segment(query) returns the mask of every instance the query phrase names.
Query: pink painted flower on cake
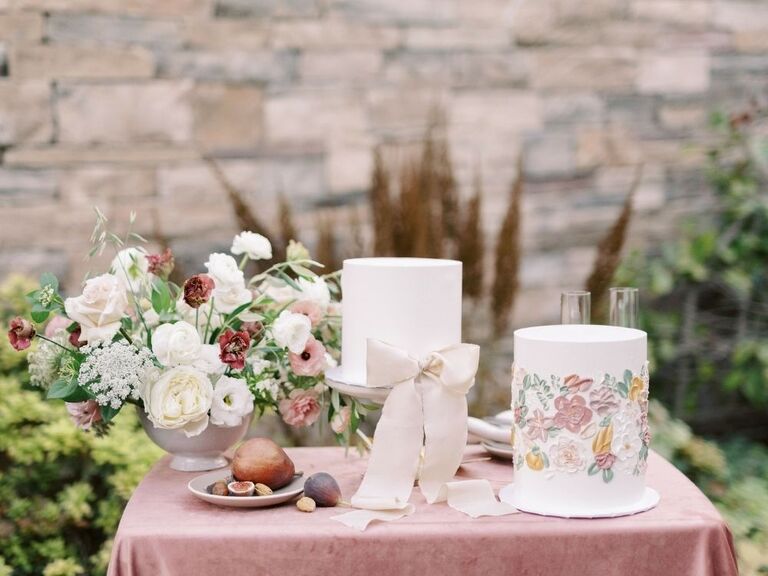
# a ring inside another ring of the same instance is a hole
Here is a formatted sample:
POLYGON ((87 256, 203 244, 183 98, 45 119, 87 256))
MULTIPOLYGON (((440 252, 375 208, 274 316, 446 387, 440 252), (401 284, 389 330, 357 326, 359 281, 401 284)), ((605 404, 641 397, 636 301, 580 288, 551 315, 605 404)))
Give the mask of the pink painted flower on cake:
POLYGON ((549 456, 554 468, 562 472, 575 473, 584 469, 586 461, 581 444, 575 440, 563 437, 559 437, 556 444, 550 447, 549 456))
POLYGON ((312 425, 317 419, 320 413, 321 409, 317 393, 312 389, 307 390, 299 389, 294 389, 287 398, 280 401, 279 406, 279 411, 284 421, 291 426, 300 427, 304 427, 312 425))
POLYGON ((302 376, 317 376, 324 370, 326 362, 325 355, 326 351, 324 346, 311 335, 306 342, 305 349, 299 354, 288 352, 289 359, 292 371, 297 375, 302 376))
POLYGON ((535 409, 532 417, 528 418, 527 421, 528 428, 526 434, 531 440, 535 440, 539 439, 545 443, 548 439, 549 430, 554 424, 553 418, 545 417, 541 410, 535 409))
POLYGON ((583 392, 587 391, 591 387, 594 382, 592 378, 585 378, 575 374, 572 374, 565 377, 563 381, 564 385, 568 387, 569 391, 574 392, 583 392))
POLYGON ((588 424, 592 418, 592 410, 587 408, 585 399, 581 395, 577 395, 570 399, 563 396, 557 397, 554 402, 557 412, 554 417, 553 421, 556 427, 564 428, 573 433, 579 433, 582 427, 588 424))
POLYGON ((589 395, 590 399, 589 406, 602 417, 608 416, 615 413, 619 408, 619 399, 615 392, 606 386, 603 386, 591 391, 589 395))
POLYGON ((606 470, 611 469, 615 461, 615 455, 609 452, 601 452, 596 454, 595 455, 595 461, 599 470, 606 470))

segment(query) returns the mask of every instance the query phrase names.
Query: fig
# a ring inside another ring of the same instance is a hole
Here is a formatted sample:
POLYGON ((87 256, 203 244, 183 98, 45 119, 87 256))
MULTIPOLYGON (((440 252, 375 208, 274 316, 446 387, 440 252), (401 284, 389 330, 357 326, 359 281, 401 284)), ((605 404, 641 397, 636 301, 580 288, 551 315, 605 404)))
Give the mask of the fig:
POLYGON ((228 496, 229 492, 227 482, 223 480, 219 480, 213 484, 210 488, 210 493, 214 495, 221 496, 228 496))
POLYGON ((304 495, 315 501, 316 505, 322 507, 335 507, 341 499, 341 491, 337 482, 330 474, 324 472, 320 472, 314 474, 307 479, 304 486, 304 495))
POLYGON ((243 443, 235 452, 232 464, 232 473, 235 479, 241 481, 249 481, 255 484, 263 484, 274 490, 285 486, 292 481, 295 471, 295 467, 293 462, 281 447, 271 440, 266 438, 253 438, 243 443))
POLYGON ((253 482, 247 481, 236 481, 228 484, 228 488, 229 492, 232 496, 252 496, 255 490, 255 486, 253 482))

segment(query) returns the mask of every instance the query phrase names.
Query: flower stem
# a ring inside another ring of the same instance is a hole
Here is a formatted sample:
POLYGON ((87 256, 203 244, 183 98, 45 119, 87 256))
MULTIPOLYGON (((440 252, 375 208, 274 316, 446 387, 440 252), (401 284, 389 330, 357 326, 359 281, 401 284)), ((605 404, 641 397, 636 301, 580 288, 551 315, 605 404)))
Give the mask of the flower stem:
POLYGON ((62 345, 40 334, 35 334, 35 337, 39 338, 52 344, 73 355, 73 356, 77 356, 77 352, 62 345))

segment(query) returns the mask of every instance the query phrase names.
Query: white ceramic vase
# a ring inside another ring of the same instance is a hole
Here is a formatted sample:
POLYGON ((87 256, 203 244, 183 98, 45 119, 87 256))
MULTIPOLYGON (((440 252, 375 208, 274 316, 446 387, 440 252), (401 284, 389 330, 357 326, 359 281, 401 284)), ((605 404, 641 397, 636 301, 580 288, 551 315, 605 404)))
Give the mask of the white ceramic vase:
POLYGON ((170 467, 176 470, 187 472, 194 472, 212 470, 229 466, 229 461, 223 454, 230 448, 243 439, 251 423, 253 416, 253 412, 244 418, 240 425, 233 427, 221 427, 210 424, 201 434, 189 438, 180 430, 168 430, 155 427, 141 407, 136 408, 145 431, 151 440, 160 447, 173 456, 170 463, 170 467))

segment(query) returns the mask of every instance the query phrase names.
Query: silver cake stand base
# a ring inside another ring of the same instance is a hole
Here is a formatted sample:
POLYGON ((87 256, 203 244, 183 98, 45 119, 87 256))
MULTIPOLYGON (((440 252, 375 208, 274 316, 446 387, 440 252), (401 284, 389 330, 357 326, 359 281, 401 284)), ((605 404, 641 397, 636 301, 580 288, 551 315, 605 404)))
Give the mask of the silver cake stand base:
POLYGON ((337 367, 330 370, 326 371, 326 383, 330 388, 334 389, 343 394, 362 401, 380 405, 384 404, 391 390, 390 388, 374 388, 365 386, 361 383, 353 383, 345 380, 341 368, 337 367))

